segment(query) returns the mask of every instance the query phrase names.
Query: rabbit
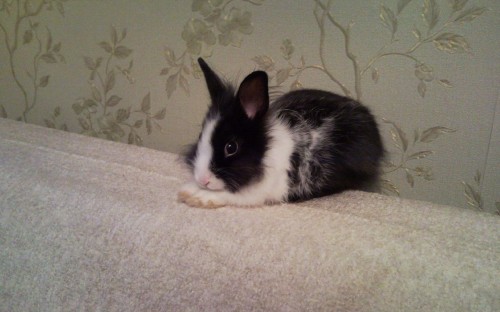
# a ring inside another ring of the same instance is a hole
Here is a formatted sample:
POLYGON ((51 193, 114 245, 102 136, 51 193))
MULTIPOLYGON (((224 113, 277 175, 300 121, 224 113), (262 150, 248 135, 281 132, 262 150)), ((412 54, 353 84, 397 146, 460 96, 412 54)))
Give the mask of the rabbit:
POLYGON ((349 189, 361 189, 376 182, 384 150, 377 124, 369 109, 353 99, 325 91, 309 89, 291 91, 280 96, 270 105, 268 75, 263 71, 254 71, 243 80, 237 90, 213 71, 203 59, 199 57, 198 62, 204 75, 211 100, 198 141, 186 150, 183 158, 193 174, 193 180, 181 187, 177 200, 193 207, 214 208, 228 205, 237 206, 260 206, 269 204, 302 201, 336 193, 349 189))

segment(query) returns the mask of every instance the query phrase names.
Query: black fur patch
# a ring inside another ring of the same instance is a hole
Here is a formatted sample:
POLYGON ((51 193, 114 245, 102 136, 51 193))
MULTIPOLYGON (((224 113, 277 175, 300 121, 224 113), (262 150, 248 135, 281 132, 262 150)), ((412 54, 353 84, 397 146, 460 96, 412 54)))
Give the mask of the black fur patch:
POLYGON ((379 172, 379 165, 383 155, 383 148, 381 138, 375 121, 369 110, 354 100, 324 91, 314 90, 299 90, 286 94, 278 99, 271 107, 271 113, 275 114, 288 125, 295 138, 295 150, 290 159, 291 168, 288 174, 290 187, 289 200, 301 200, 330 194, 347 189, 355 189, 364 187, 366 183, 375 180, 379 172))
POLYGON ((213 155, 211 169, 218 178, 224 181, 229 191, 234 192, 251 183, 260 180, 264 171, 262 160, 267 149, 268 139, 263 126, 259 122, 255 123, 246 119, 238 113, 233 112, 221 118, 214 131, 212 138, 213 155), (226 143, 230 141, 236 141, 239 147, 237 154, 230 157, 225 157, 224 151, 226 143))

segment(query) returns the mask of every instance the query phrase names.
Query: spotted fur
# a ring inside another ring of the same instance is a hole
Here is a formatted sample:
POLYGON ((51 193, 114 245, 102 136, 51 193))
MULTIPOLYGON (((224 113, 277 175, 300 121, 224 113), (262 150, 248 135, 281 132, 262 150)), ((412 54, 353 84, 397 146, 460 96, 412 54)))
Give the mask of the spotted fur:
POLYGON ((362 188, 375 180, 378 174, 379 164, 383 154, 382 142, 373 116, 367 108, 354 100, 328 92, 316 90, 300 90, 286 94, 275 101, 271 107, 269 114, 273 116, 287 124, 293 136, 295 147, 290 159, 292 169, 289 172, 289 200, 299 200, 326 195, 347 189, 362 188))
POLYGON ((383 151, 382 143, 374 117, 366 107, 349 98, 319 90, 300 90, 287 93, 279 97, 269 107, 269 98, 267 76, 263 71, 254 72, 245 78, 237 91, 217 76, 203 60, 199 59, 207 84, 212 102, 203 124, 203 128, 199 139, 186 154, 186 161, 193 169, 193 181, 185 186, 178 195, 180 200, 194 206, 216 207, 229 204, 238 205, 257 205, 276 202, 303 200, 335 193, 346 189, 361 188, 376 180, 383 151), (226 152, 229 145, 232 153, 226 152))

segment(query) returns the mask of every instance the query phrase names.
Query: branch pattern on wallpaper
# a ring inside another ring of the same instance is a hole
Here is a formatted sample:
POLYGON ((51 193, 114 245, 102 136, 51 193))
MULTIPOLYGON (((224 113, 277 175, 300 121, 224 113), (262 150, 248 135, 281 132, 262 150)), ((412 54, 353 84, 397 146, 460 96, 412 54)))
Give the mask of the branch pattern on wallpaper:
MULTIPOLYGON (((470 207, 477 210, 484 210, 484 204, 483 197, 481 193, 481 189, 483 182, 483 178, 480 170, 477 170, 473 178, 474 182, 470 183, 462 180, 464 191, 465 198, 468 205, 470 207)), ((500 201, 496 201, 495 206, 493 212, 500 215, 500 201)))
POLYGON ((133 51, 123 43, 127 35, 126 27, 119 32, 115 28, 111 27, 110 41, 101 41, 98 45, 103 51, 104 55, 93 58, 88 56, 84 56, 84 65, 90 72, 88 82, 90 89, 90 96, 80 98, 72 105, 73 111, 77 114, 79 123, 82 129, 81 133, 91 136, 104 138, 115 141, 119 141, 126 136, 128 144, 143 145, 143 139, 138 129, 145 128, 148 135, 152 133, 154 128, 162 129, 158 121, 165 119, 166 113, 166 106, 155 113, 151 112, 151 101, 149 92, 144 96, 140 104, 134 106, 121 104, 123 99, 113 91, 117 83, 121 81, 130 84, 134 83, 135 79, 132 75, 133 61, 130 56, 133 51))
MULTIPOLYGON (((60 15, 64 17, 64 7, 63 3, 68 0, 46 0, 30 1, 15 0, 11 1, 3 0, 0 4, 0 29, 3 34, 6 49, 8 53, 8 59, 9 69, 16 86, 23 96, 24 106, 20 115, 12 118, 21 121, 28 122, 30 113, 37 103, 39 92, 49 84, 51 75, 46 73, 45 66, 53 64, 64 63, 65 59, 61 53, 61 42, 54 43, 50 29, 42 25, 34 19, 44 12, 58 11, 60 15), (21 64, 16 64, 14 57, 24 49, 30 50, 32 56, 29 63, 21 64)), ((47 127, 55 127, 55 119, 60 115, 60 107, 57 107, 50 119, 44 119, 47 127)), ((0 102, 0 117, 6 117, 10 116, 5 108, 0 102)), ((65 131, 68 127, 64 124, 60 128, 65 131)))

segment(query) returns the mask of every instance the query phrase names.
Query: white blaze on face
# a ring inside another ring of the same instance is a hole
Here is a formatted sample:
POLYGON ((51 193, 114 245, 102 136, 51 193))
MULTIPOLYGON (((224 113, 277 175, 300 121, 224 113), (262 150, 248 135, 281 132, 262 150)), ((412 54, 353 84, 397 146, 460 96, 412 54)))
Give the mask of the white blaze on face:
POLYGON ((201 137, 198 143, 194 166, 194 178, 197 184, 202 188, 206 188, 212 190, 222 190, 224 187, 224 183, 214 175, 210 169, 210 165, 213 157, 213 148, 211 144, 212 137, 217 123, 219 119, 218 117, 207 121, 202 131, 201 137))

